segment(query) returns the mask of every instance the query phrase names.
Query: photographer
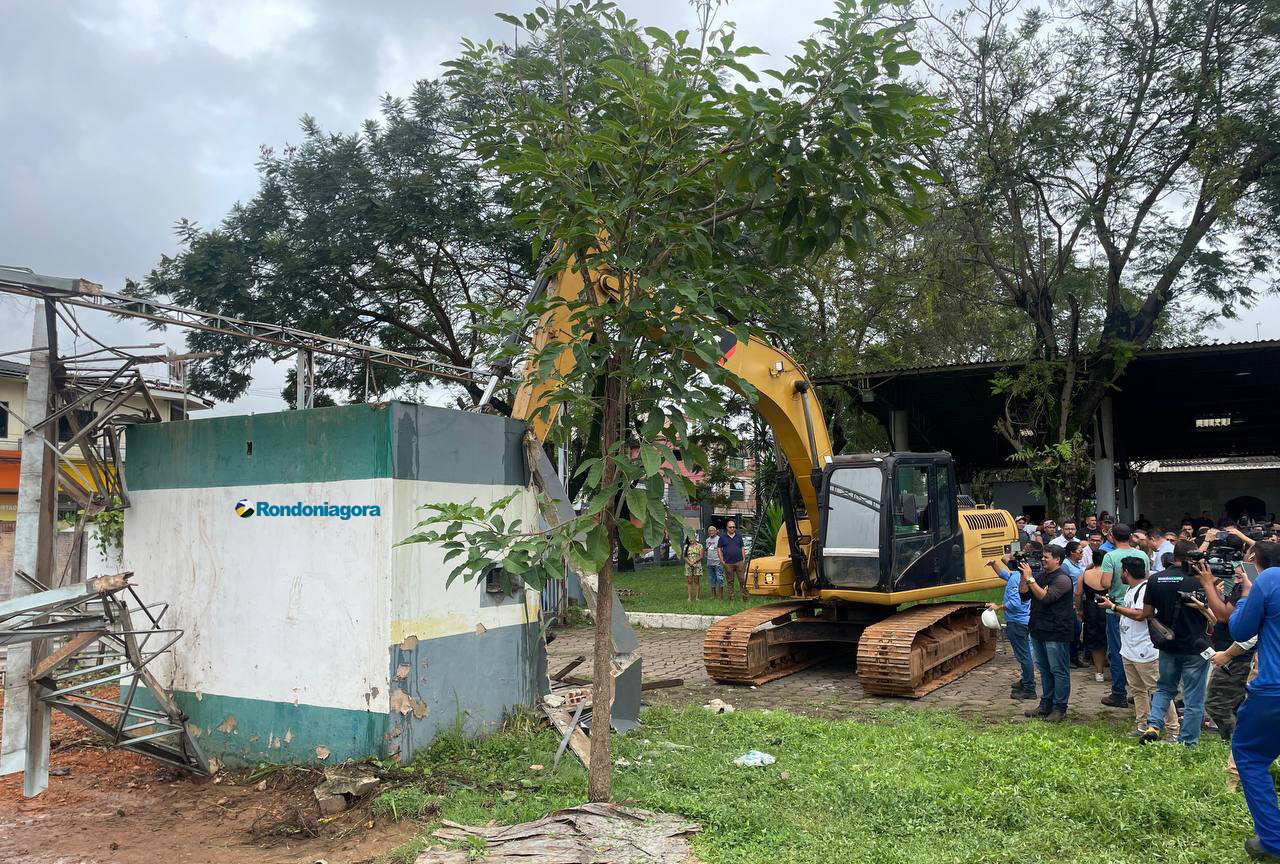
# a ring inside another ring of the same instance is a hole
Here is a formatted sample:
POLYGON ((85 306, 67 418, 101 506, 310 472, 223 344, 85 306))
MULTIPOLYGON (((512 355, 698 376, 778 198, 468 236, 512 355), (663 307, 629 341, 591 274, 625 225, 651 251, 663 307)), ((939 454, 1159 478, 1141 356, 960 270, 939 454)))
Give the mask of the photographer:
MULTIPOLYGON (((1149 577, 1143 607, 1139 610, 1118 608, 1109 596, 1104 604, 1124 617, 1137 621, 1148 620, 1152 643, 1159 650, 1159 674, 1146 729, 1140 740, 1143 744, 1158 741, 1164 736, 1164 718, 1180 687, 1183 693, 1184 714, 1178 741, 1186 746, 1198 744, 1202 728, 1205 693, 1209 667, 1208 656, 1213 653, 1207 638, 1207 621, 1195 596, 1201 590, 1200 573, 1191 571, 1188 556, 1195 547, 1181 540, 1175 547, 1172 565, 1167 569, 1149 577)), ((1201 561, 1197 568, 1209 573, 1208 565, 1201 561)))
MULTIPOLYGON (((1219 662, 1216 655, 1207 691, 1206 710, 1223 740, 1230 742, 1234 729, 1236 712, 1245 695, 1245 689, 1255 651, 1236 649, 1225 662, 1219 662)), ((1216 652, 1225 653, 1232 649, 1233 642, 1228 623, 1244 592, 1248 579, 1243 570, 1237 567, 1231 587, 1224 595, 1217 579, 1211 574, 1201 574, 1201 584, 1206 596, 1208 605, 1218 623, 1213 627, 1212 642, 1216 652)))
POLYGON ((1029 544, 1027 555, 1043 552, 1044 569, 1033 577, 1032 567, 1024 561, 1021 567, 1020 593, 1030 596, 1030 630, 1033 652, 1041 675, 1042 691, 1039 707, 1024 712, 1028 717, 1040 716, 1051 722, 1060 722, 1064 719, 1070 695, 1069 652, 1075 624, 1071 579, 1061 565, 1066 553, 1061 546, 1051 546, 1046 549, 1037 544, 1029 544))
POLYGON ((1240 776, 1242 788, 1255 826, 1256 836, 1246 841, 1246 852, 1253 857, 1265 860, 1280 861, 1280 810, 1277 806, 1276 788, 1270 774, 1270 765, 1280 753, 1280 543, 1259 541, 1252 548, 1260 573, 1252 585, 1246 586, 1230 620, 1230 630, 1235 640, 1247 640, 1258 636, 1257 651, 1258 675, 1248 686, 1248 696, 1239 709, 1232 744, 1232 751, 1240 776))
MULTIPOLYGON (((1019 587, 1023 578, 1022 568, 1013 567, 1007 554, 999 562, 989 559, 988 564, 1006 584, 1003 599, 1006 635, 1020 668, 1020 679, 1011 686, 1010 698, 1016 700, 1027 700, 1036 698, 1032 651, 1029 632, 1030 606, 1028 598, 1021 593, 1019 587)), ((994 603, 988 603, 986 608, 994 610, 998 608, 994 603)))

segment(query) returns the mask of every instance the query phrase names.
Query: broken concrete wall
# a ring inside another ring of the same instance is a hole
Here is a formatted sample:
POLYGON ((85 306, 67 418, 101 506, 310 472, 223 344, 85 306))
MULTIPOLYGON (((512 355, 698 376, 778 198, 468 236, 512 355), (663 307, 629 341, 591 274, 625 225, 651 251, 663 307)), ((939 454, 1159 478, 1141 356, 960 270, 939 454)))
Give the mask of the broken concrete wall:
POLYGON ((492 501, 520 489, 510 515, 529 518, 534 502, 526 488, 518 425, 501 418, 397 402, 161 424, 130 430, 127 476, 133 503, 125 516, 125 565, 151 597, 171 602, 169 624, 187 631, 172 655, 157 661, 206 751, 229 765, 264 760, 302 762, 397 755, 405 759, 458 717, 470 732, 492 727, 512 705, 532 703, 544 664, 535 591, 499 598, 460 580, 447 588, 441 550, 423 545, 393 548, 420 519, 419 506, 432 501, 492 501), (366 514, 341 516, 340 507, 368 507, 366 514), (255 508, 251 517, 236 512, 241 499, 255 508))

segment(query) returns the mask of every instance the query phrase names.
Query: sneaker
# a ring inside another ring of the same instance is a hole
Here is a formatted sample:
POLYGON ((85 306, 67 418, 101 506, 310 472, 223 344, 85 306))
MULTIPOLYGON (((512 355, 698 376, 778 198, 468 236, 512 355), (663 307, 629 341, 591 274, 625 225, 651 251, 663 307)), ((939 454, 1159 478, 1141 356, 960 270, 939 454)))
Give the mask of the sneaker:
POLYGON ((1280 862, 1280 856, 1271 852, 1263 847, 1259 839, 1256 835, 1245 841, 1245 852, 1251 859, 1270 862, 1280 862))
POLYGON ((1142 731, 1140 738, 1140 743, 1145 744, 1153 743, 1159 741, 1163 738, 1163 730, 1158 727, 1151 726, 1142 731))
POLYGON ((1101 704, 1105 706, 1117 708, 1125 708, 1129 707, 1127 702, 1124 698, 1114 696, 1114 694, 1109 694, 1100 700, 1101 704))
POLYGON ((1127 737, 1136 739, 1144 736, 1145 730, 1142 728, 1136 728, 1131 730, 1127 733, 1127 737))
POLYGON ((1050 706, 1038 706, 1034 708, 1030 708, 1024 711, 1024 716, 1029 717, 1046 717, 1052 713, 1050 706))
POLYGON ((1099 672, 1094 674, 1094 678, 1095 682, 1100 683, 1104 683, 1105 679, 1104 674, 1099 672))
POLYGON ((1054 710, 1044 718, 1046 723, 1062 723, 1066 718, 1065 711, 1054 710))

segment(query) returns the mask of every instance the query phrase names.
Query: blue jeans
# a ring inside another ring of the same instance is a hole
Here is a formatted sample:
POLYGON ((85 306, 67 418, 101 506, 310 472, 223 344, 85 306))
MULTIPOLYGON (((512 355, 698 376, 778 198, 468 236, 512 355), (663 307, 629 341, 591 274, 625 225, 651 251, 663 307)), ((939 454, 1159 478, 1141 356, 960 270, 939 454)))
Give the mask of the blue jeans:
POLYGON ((1006 620, 1006 635, 1010 644, 1021 671, 1020 685, 1023 690, 1035 693, 1035 681, 1031 647, 1028 624, 1006 620))
POLYGON ((724 571, 722 565, 716 564, 707 564, 708 583, 711 588, 720 588, 724 587, 724 571))
POLYGON ((1119 628, 1119 615, 1109 612, 1106 615, 1107 648, 1108 662, 1112 678, 1111 695, 1119 699, 1127 699, 1127 682, 1120 653, 1121 638, 1119 628))
POLYGON ((1271 764, 1280 754, 1280 696, 1262 695, 1250 693, 1238 709, 1236 724, 1232 739, 1232 750, 1240 777, 1241 787, 1254 823, 1255 831, 1265 850, 1274 855, 1280 855, 1280 810, 1277 806, 1276 788, 1269 771, 1271 764))
POLYGON ((1067 711, 1070 689, 1069 642, 1043 641, 1033 636, 1031 641, 1036 663, 1041 675, 1042 689, 1040 708, 1063 712, 1067 711))
POLYGON ((1151 712, 1146 725, 1164 730, 1164 716, 1174 699, 1180 684, 1183 692, 1184 713, 1178 740, 1188 746, 1197 744, 1200 738, 1203 722, 1206 687, 1208 678, 1209 662, 1197 654, 1176 654, 1165 651, 1159 651, 1159 671, 1156 690, 1152 697, 1151 712))

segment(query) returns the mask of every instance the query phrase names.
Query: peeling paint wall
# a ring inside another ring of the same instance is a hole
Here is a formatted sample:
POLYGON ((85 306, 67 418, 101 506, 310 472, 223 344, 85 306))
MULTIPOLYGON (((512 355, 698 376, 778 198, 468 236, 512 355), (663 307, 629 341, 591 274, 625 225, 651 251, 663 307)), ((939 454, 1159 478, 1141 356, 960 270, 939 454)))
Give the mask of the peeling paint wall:
POLYGON ((406 760, 442 729, 460 725, 471 733, 495 727, 513 704, 531 704, 546 680, 536 592, 501 597, 460 579, 447 589, 441 549, 420 545, 392 548, 421 519, 420 505, 440 501, 491 501, 521 489, 508 516, 533 520, 534 497, 525 490, 519 426, 503 418, 393 403, 192 421, 130 430, 128 475, 134 505, 126 513, 124 560, 149 599, 171 603, 167 623, 187 631, 173 653, 156 661, 160 679, 171 685, 203 747, 226 764, 261 760, 305 762, 394 755, 406 760), (238 516, 234 504, 245 497, 251 502, 378 505, 377 517, 238 516))

